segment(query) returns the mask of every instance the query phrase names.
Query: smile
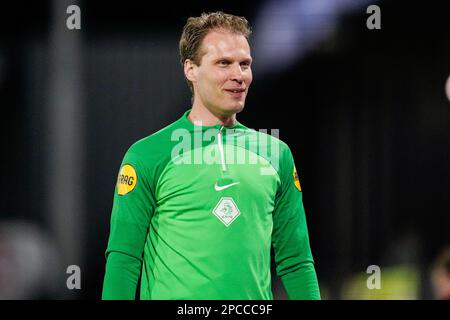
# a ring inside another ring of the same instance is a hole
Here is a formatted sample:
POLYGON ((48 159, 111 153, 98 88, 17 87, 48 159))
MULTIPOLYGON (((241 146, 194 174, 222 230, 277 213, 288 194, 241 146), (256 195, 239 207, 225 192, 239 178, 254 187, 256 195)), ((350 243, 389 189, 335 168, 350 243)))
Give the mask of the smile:
POLYGON ((231 93, 240 94, 246 91, 244 90, 246 89, 225 89, 225 91, 227 91, 231 93))

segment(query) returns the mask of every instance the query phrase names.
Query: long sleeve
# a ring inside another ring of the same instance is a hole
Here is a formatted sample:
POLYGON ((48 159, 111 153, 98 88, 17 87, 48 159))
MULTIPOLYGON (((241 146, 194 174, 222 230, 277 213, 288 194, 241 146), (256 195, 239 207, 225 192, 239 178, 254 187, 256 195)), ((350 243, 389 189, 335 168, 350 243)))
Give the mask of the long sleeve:
POLYGON ((315 270, 313 257, 311 252, 305 213, 302 200, 302 193, 292 155, 288 147, 283 152, 280 163, 280 172, 281 186, 277 195, 273 216, 274 226, 272 237, 272 242, 275 254, 276 271, 284 286, 289 299, 302 299, 307 300, 320 299, 320 294, 318 282, 315 270))
POLYGON ((122 300, 135 299, 137 284, 141 273, 143 250, 148 232, 149 224, 154 208, 154 203, 148 177, 149 173, 138 156, 128 150, 123 160, 118 177, 114 195, 113 207, 111 215, 110 234, 107 248, 105 255, 107 260, 103 285, 102 299, 109 300, 122 300))

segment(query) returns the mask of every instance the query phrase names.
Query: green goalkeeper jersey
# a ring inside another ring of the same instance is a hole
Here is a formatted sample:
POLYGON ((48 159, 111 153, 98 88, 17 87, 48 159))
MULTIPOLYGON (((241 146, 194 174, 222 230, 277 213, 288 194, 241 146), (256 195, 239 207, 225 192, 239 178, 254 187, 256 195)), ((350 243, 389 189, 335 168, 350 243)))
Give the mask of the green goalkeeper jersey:
POLYGON ((273 299, 271 287, 271 246, 273 246, 276 269, 290 299, 320 299, 319 289, 309 242, 301 189, 291 152, 286 144, 271 135, 250 129, 238 122, 232 127, 204 126, 190 122, 187 111, 179 120, 132 145, 125 154, 118 176, 111 217, 110 235, 106 253, 107 258, 102 299, 134 299, 140 278, 140 299, 273 299))

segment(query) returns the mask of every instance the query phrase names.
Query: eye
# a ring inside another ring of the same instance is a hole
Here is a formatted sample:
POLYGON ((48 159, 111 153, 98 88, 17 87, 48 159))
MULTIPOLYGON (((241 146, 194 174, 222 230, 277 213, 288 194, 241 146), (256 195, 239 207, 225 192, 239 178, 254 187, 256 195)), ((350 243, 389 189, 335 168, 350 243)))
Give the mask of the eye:
POLYGON ((245 62, 241 62, 240 64, 244 69, 245 67, 245 69, 250 67, 251 66, 251 62, 249 61, 243 61, 245 62))
POLYGON ((219 66, 226 66, 230 64, 231 63, 227 60, 223 59, 224 60, 219 60, 218 63, 219 66))

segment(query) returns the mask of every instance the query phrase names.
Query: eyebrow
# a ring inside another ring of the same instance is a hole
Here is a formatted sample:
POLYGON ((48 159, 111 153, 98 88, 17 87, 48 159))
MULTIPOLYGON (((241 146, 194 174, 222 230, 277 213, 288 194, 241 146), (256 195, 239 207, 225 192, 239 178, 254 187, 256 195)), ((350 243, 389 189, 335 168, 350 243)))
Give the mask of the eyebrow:
MULTIPOLYGON (((229 61, 233 61, 233 58, 232 58, 228 56, 223 56, 221 57, 220 57, 214 60, 216 62, 218 62, 224 60, 229 61)), ((250 57, 246 58, 245 58, 241 60, 238 61, 242 62, 252 62, 252 58, 250 57)))

